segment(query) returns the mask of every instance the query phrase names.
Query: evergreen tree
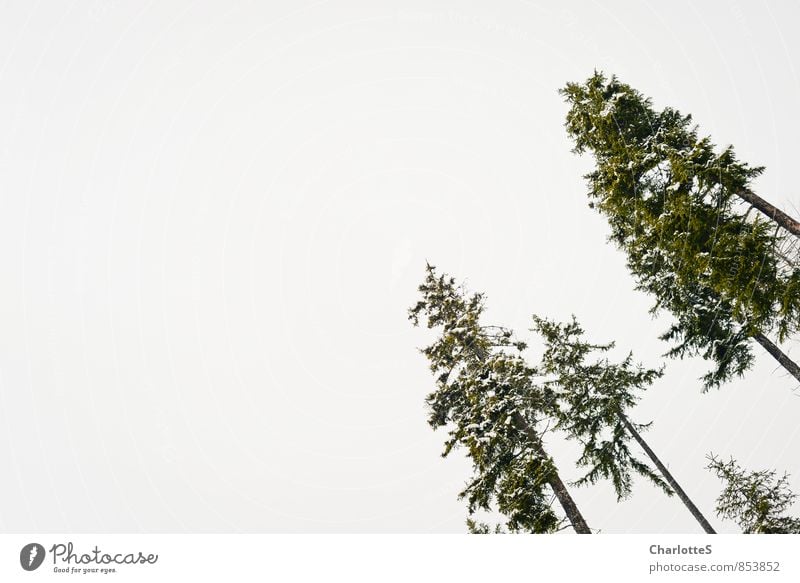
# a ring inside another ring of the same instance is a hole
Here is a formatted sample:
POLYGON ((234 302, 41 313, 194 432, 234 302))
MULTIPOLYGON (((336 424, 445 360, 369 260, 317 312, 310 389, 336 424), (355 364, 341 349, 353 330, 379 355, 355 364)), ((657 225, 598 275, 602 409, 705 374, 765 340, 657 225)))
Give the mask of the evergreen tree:
MULTIPOLYGON (((514 339, 510 331, 502 328, 482 325, 480 320, 484 307, 482 294, 469 294, 450 277, 438 276, 432 266, 428 265, 425 281, 419 288, 422 298, 409 312, 409 317, 416 326, 422 317, 429 328, 441 328, 441 334, 435 342, 422 350, 436 379, 436 389, 427 398, 430 425, 434 428, 447 427, 449 436, 442 456, 448 455, 456 446, 464 447, 471 459, 475 474, 459 496, 467 499, 470 515, 479 509, 490 510, 494 505, 507 519, 506 527, 512 532, 548 533, 559 530, 564 522, 553 507, 553 498, 558 500, 569 523, 577 533, 590 534, 590 529, 561 478, 555 463, 545 449, 543 438, 548 420, 555 405, 553 392, 534 383, 536 371, 527 365, 521 355, 526 345, 514 339)), ((471 530, 484 528, 472 522, 471 530)))
POLYGON ((654 311, 667 308, 677 321, 664 337, 677 343, 670 355, 698 354, 715 362, 716 368, 703 378, 705 388, 716 386, 748 369, 753 359, 749 340, 756 340, 799 381, 800 369, 765 334, 775 333, 780 343, 800 329, 800 267, 792 237, 800 235, 797 222, 753 194, 749 184, 764 170, 739 161, 731 147, 717 153, 709 138, 700 138, 690 116, 671 108, 655 111, 650 100, 626 84, 596 73, 584 83, 569 83, 561 92, 570 106, 565 125, 578 153, 593 152, 597 168, 587 176, 591 204, 609 220, 612 240, 627 253, 628 266, 640 288, 656 296, 654 311), (739 211, 742 201, 751 204, 768 218, 739 211))
POLYGON ((593 484, 601 478, 610 479, 620 500, 631 494, 633 472, 644 476, 671 496, 675 492, 706 533, 716 532, 640 434, 651 425, 636 423, 630 420, 628 411, 638 400, 637 391, 644 389, 663 374, 663 369, 646 369, 640 364, 634 364, 631 352, 620 363, 612 363, 605 357, 589 360, 593 354, 603 355, 614 347, 614 343, 592 344, 583 339, 584 331, 574 317, 567 323, 557 323, 534 315, 534 331, 543 337, 545 348, 539 371, 549 379, 544 384, 556 394, 559 404, 557 410, 558 428, 583 445, 583 451, 577 465, 590 467, 586 474, 576 484, 593 484), (658 472, 632 454, 629 445, 630 438, 634 439, 646 453, 658 472))
MULTIPOLYGON (((526 344, 515 339, 510 329, 482 324, 483 294, 470 294, 447 276, 437 276, 434 267, 428 266, 425 282, 419 288, 422 298, 408 314, 416 326, 423 317, 428 327, 442 330, 438 340, 423 350, 436 378, 437 389, 427 397, 430 424, 435 428, 448 427, 449 435, 443 455, 447 455, 457 446, 465 447, 473 463, 474 477, 459 496, 468 500, 469 513, 496 508, 509 519, 505 525, 510 532, 552 532, 561 528, 562 522, 552 509, 553 493, 576 532, 590 532, 559 475, 554 462, 544 449, 543 435, 551 425, 584 446, 578 465, 589 468, 575 485, 595 484, 600 479, 610 479, 619 501, 631 494, 634 472, 647 478, 671 496, 675 492, 708 534, 714 530, 640 434, 650 425, 630 421, 627 412, 638 401, 637 390, 645 389, 663 372, 634 364, 632 354, 616 364, 603 357, 591 360, 592 355, 606 353, 614 344, 593 344, 583 340, 583 331, 575 319, 565 325, 534 316, 534 330, 543 338, 545 350, 538 367, 530 367, 521 356, 526 344), (636 457, 629 448, 631 437, 642 447, 656 469, 636 457)), ((503 530, 470 520, 466 523, 470 532, 484 534, 503 530)))
POLYGON ((708 469, 714 471, 724 482, 725 486, 717 501, 717 516, 736 521, 745 534, 800 534, 800 519, 785 515, 796 497, 789 488, 787 473, 777 479, 776 471, 767 470, 747 472, 732 458, 725 463, 713 455, 709 455, 708 469))

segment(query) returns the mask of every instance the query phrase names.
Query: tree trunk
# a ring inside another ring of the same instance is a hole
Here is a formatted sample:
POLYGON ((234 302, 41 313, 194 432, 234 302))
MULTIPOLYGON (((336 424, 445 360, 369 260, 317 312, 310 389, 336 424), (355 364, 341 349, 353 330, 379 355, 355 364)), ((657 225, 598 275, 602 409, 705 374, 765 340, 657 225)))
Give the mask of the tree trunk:
POLYGON ((791 374, 800 382, 800 366, 792 360, 771 341, 767 337, 760 333, 756 333, 753 337, 758 342, 791 374))
MULTIPOLYGON (((548 480, 548 482, 576 533, 581 534, 593 534, 579 510, 576 504, 559 475, 553 463, 553 470, 548 480)), ((528 437, 534 449, 543 459, 552 461, 542 446, 541 438, 519 413, 515 413, 513 417, 514 425, 528 437)))
POLYGON ((738 196, 755 207, 755 208, 796 237, 800 238, 800 222, 794 219, 784 212, 760 197, 748 189, 737 193, 738 196))
POLYGON ((620 412, 619 415, 626 428, 643 449, 690 512, 707 534, 717 534, 700 511, 680 486, 672 475, 648 445, 625 415, 620 412))

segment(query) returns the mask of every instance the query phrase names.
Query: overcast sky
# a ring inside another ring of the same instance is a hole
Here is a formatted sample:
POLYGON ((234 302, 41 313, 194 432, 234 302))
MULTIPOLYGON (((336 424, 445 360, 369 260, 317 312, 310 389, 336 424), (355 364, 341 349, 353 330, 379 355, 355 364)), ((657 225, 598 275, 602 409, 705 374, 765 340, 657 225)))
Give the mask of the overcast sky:
MULTIPOLYGON (((620 76, 656 101, 691 113, 719 145, 734 144, 743 160, 768 166, 755 190, 797 216, 800 115, 798 8, 791 2, 296 2, 19 2, 0 4, 0 465, 0 530, 10 531, 463 532, 466 513, 456 495, 471 471, 464 457, 440 458, 443 435, 428 428, 423 399, 434 385, 419 348, 433 337, 406 320, 427 260, 488 296, 487 320, 526 332, 533 312, 556 319, 575 313, 593 340, 612 340, 652 367, 668 347, 656 338, 669 321, 650 319, 650 298, 634 291, 621 253, 606 242, 607 223, 587 205, 583 177, 592 160, 574 155, 562 125, 566 108, 556 89, 600 70, 620 76)), ((703 468, 707 452, 736 456, 747 468, 788 470, 800 491, 800 403, 793 383, 759 347, 756 365, 745 378, 704 396, 700 392, 701 361, 672 362, 631 417, 656 422, 646 438, 717 528, 736 530, 712 516, 720 483, 703 468)), ((591 527, 606 532, 700 532, 686 508, 642 482, 631 499, 618 505, 608 485, 572 490, 591 527)), ((576 478, 574 446, 553 440, 549 446, 565 477, 576 478)), ((794 341, 784 346, 797 360, 800 350, 794 341)))

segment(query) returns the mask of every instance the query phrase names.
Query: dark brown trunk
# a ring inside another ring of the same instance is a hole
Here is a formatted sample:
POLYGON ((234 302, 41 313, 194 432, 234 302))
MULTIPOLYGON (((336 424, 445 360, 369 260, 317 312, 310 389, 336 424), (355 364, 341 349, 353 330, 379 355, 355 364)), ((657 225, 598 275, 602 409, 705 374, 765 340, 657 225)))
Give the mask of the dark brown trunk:
POLYGON ((791 374, 800 382, 800 366, 792 360, 771 341, 767 337, 760 333, 756 333, 753 337, 760 344, 791 374))
POLYGON ((800 223, 781 210, 749 190, 745 190, 737 193, 739 197, 747 202, 783 228, 800 239, 800 223))
POLYGON ((680 486, 672 475, 641 436, 624 414, 618 413, 621 419, 626 428, 643 449, 664 477, 667 482, 707 534, 717 534, 700 511, 680 486))
POLYGON ((545 460, 549 460, 553 466, 553 470, 548 478, 548 482, 576 533, 581 534, 592 534, 592 532, 579 510, 577 506, 555 468, 554 464, 542 446, 541 438, 519 413, 515 413, 513 417, 514 424, 519 430, 523 431, 530 441, 535 451, 545 460))

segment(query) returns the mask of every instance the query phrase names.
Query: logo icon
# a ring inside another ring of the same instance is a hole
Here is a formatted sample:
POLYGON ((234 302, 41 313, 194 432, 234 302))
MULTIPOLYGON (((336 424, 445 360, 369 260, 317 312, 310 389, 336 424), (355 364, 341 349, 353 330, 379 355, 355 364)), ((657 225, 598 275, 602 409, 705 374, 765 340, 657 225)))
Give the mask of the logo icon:
POLYGON ((38 568, 44 561, 46 552, 43 546, 38 543, 29 543, 23 547, 20 553, 20 563, 23 569, 27 571, 32 571, 38 568))

